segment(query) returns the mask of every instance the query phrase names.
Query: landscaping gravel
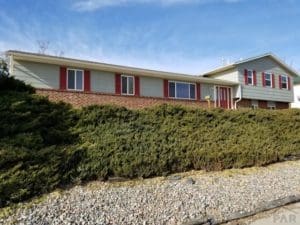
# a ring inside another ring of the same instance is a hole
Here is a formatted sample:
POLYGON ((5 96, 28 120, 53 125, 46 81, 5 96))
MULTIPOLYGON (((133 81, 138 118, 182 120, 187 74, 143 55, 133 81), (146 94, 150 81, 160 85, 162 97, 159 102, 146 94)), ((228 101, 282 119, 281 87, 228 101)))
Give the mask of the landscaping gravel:
POLYGON ((213 217, 218 219, 230 217, 235 212, 250 212, 261 205, 273 200, 300 193, 300 161, 292 161, 272 165, 267 167, 228 170, 220 172, 212 172, 194 171, 166 177, 122 182, 92 182, 83 186, 76 186, 67 190, 50 193, 38 203, 26 203, 14 210, 12 214, 0 220, 0 224, 126 224, 140 224, 144 225, 153 224, 158 225, 162 224, 169 225, 181 224, 195 218, 213 217))

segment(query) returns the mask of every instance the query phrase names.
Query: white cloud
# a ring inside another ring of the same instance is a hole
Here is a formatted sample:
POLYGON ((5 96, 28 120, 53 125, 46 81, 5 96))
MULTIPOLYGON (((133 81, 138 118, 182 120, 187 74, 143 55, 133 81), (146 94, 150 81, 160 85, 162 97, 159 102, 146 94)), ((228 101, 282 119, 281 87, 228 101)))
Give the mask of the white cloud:
POLYGON ((75 10, 82 11, 93 11, 104 8, 108 7, 123 6, 129 4, 156 4, 164 6, 168 6, 178 4, 200 4, 221 3, 235 3, 243 1, 244 0, 74 0, 73 2, 73 6, 72 6, 75 10))
MULTIPOLYGON (((49 49, 47 49, 46 54, 55 55, 60 51, 63 51, 65 57, 75 58, 107 63, 166 71, 194 74, 198 74, 214 67, 220 62, 215 56, 201 57, 196 57, 188 56, 176 51, 170 52, 168 49, 160 48, 158 52, 157 46, 151 42, 145 44, 142 49, 131 46, 127 46, 128 40, 135 38, 134 32, 128 32, 126 29, 118 31, 123 34, 114 39, 116 46, 107 48, 110 42, 105 35, 98 34, 101 38, 97 41, 91 42, 90 38, 85 31, 74 27, 61 31, 62 28, 49 26, 48 29, 57 34, 63 34, 63 36, 58 35, 52 38, 42 31, 43 24, 35 23, 24 24, 17 21, 5 13, 0 13, 0 18, 3 24, 0 28, 0 32, 8 35, 0 39, 0 53, 9 50, 17 50, 33 52, 38 52, 37 40, 50 41, 49 49), (10 29, 6 29, 8 26, 10 29)), ((142 32, 145 36, 149 35, 149 32, 142 32)))

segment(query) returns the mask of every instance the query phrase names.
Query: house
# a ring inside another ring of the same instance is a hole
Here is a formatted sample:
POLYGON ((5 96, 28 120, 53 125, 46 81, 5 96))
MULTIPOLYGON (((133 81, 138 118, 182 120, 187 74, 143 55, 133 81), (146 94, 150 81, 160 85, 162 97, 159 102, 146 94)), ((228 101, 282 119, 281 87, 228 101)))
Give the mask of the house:
POLYGON ((279 109, 289 108, 289 104, 293 101, 293 80, 298 76, 297 72, 288 66, 278 58, 272 54, 266 54, 240 61, 214 70, 203 74, 204 77, 220 79, 239 83, 239 85, 234 86, 232 90, 235 104, 235 108, 244 107, 260 108, 279 109))
POLYGON ((36 88, 38 94, 48 96, 50 100, 68 102, 76 106, 83 106, 93 104, 114 104, 134 108, 142 108, 164 103, 188 105, 194 107, 220 107, 228 109, 244 107, 281 109, 288 108, 293 99, 293 80, 298 74, 275 56, 271 54, 267 54, 234 63, 200 75, 192 75, 129 67, 109 64, 61 57, 17 51, 7 51, 9 62, 10 74, 30 84, 36 88))
POLYGON ((292 108, 300 108, 300 77, 296 77, 294 80, 294 101, 291 105, 292 108))

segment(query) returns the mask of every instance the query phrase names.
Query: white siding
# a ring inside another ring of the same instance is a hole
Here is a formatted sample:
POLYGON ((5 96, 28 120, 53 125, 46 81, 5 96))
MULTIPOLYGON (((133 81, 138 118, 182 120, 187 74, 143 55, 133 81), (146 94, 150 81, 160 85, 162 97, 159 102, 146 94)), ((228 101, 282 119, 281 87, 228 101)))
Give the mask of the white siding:
POLYGON ((59 66, 55 65, 45 64, 32 62, 18 61, 14 61, 13 66, 12 75, 18 79, 22 80, 26 83, 31 85, 36 88, 41 88, 58 89, 59 87, 59 66))
POLYGON ((99 71, 91 71, 91 91, 95 92, 110 93, 115 93, 115 75, 114 73, 99 71))
POLYGON ((293 102, 293 77, 289 74, 274 61, 267 57, 264 58, 258 59, 253 61, 242 64, 237 67, 239 74, 239 81, 242 85, 242 97, 248 99, 254 99, 271 101, 288 102, 293 102), (257 86, 245 85, 244 82, 244 69, 255 70, 257 75, 257 86), (275 88, 263 87, 262 82, 262 72, 267 72, 275 74, 275 88), (290 77, 291 90, 284 90, 279 88, 279 75, 286 75, 290 77))
POLYGON ((298 85, 294 85, 294 101, 291 105, 292 108, 300 108, 300 84, 296 84, 298 85))
POLYGON ((159 78, 145 77, 140 77, 140 92, 141 96, 154 97, 163 97, 163 79, 159 78))

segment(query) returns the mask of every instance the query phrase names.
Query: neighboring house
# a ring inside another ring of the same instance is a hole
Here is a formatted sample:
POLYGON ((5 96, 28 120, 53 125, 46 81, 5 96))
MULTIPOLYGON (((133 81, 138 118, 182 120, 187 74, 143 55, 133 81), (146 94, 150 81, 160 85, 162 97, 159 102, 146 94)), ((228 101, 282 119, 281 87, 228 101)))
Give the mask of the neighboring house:
POLYGON ((294 79, 294 101, 291 105, 292 108, 300 108, 300 77, 298 77, 294 79))
POLYGON ((34 86, 39 94, 46 95, 51 100, 68 102, 76 106, 81 106, 93 104, 115 104, 132 108, 142 108, 164 103, 181 104, 197 107, 198 106, 205 107, 209 105, 213 107, 232 108, 247 107, 260 108, 288 108, 293 99, 293 78, 298 74, 273 55, 268 54, 235 63, 198 76, 136 68, 60 57, 16 51, 8 51, 10 74, 34 86))

